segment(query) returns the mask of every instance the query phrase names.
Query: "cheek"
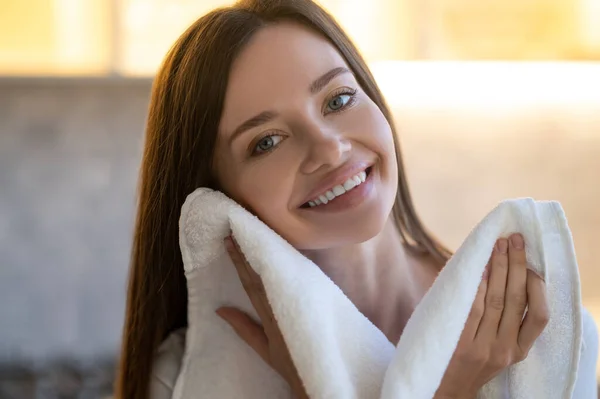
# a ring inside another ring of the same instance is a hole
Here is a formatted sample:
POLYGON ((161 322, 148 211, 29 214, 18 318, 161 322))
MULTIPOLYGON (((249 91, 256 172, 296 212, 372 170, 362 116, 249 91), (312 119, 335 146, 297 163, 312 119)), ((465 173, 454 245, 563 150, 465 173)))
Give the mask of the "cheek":
POLYGON ((393 202, 398 188, 398 166, 393 132, 390 124, 375 103, 368 98, 356 113, 354 123, 357 140, 369 150, 375 153, 380 162, 379 167, 379 171, 382 181, 385 195, 382 196, 393 202))
POLYGON ((392 130, 387 120, 376 104, 367 97, 356 108, 352 113, 352 117, 347 120, 347 129, 351 130, 354 139, 376 153, 387 161, 391 160, 395 163, 395 148, 392 130))
MULTIPOLYGON (((290 196, 293 188, 293 174, 290 165, 279 161, 275 159, 257 161, 263 163, 244 167, 244 171, 240 170, 236 177, 234 184, 230 185, 228 190, 231 197, 250 211, 267 223, 271 220, 276 220, 276 215, 281 215, 288 209, 290 196)), ((277 154, 273 153, 266 156, 274 156, 277 154)))
POLYGON ((390 125, 387 120, 383 114, 375 104, 371 102, 369 107, 371 108, 370 112, 372 116, 370 120, 372 127, 373 136, 382 147, 386 150, 395 153, 394 149, 393 134, 390 125))

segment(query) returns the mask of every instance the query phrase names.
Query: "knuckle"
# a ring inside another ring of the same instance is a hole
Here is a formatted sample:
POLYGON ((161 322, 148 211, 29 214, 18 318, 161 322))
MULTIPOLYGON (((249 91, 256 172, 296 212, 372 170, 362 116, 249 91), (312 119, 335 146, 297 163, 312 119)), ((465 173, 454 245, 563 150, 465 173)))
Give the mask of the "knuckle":
POLYGON ((510 297, 509 298, 511 302, 516 309, 516 311, 522 314, 525 309, 527 305, 527 295, 523 293, 518 293, 520 294, 515 294, 510 297))
POLYGON ((494 310, 499 310, 497 311, 503 310, 504 306, 504 296, 499 294, 493 294, 488 298, 487 303, 486 305, 490 308, 494 310))
POLYGON ((506 351, 498 351, 491 357, 489 363, 493 368, 498 369, 503 369, 511 365, 512 357, 510 353, 506 351))
POLYGON ((482 366, 488 363, 490 358, 490 356, 489 352, 481 351, 476 351, 473 356, 473 360, 477 365, 482 366))
POLYGON ((474 366, 478 366, 486 364, 488 361, 489 356, 485 351, 481 350, 469 350, 461 352, 461 358, 466 362, 474 366))
POLYGON ((523 350, 522 348, 518 348, 513 355, 514 362, 517 363, 521 362, 527 358, 528 354, 528 350, 523 350))
POLYGON ((474 319, 478 319, 482 317, 484 312, 484 308, 483 304, 482 304, 477 303, 472 306, 469 316, 469 318, 474 319))
POLYGON ((532 321, 536 326, 540 327, 544 327, 548 324, 549 320, 549 315, 547 311, 539 311, 541 312, 536 312, 532 314, 532 321))
POLYGON ((464 345, 461 345, 459 344, 455 351, 454 356, 462 360, 464 360, 468 359, 469 355, 469 352, 465 349, 464 345))
POLYGON ((499 342, 494 345, 492 349, 492 355, 490 361, 495 365, 499 367, 505 367, 511 363, 512 356, 514 351, 512 346, 504 343, 499 342))

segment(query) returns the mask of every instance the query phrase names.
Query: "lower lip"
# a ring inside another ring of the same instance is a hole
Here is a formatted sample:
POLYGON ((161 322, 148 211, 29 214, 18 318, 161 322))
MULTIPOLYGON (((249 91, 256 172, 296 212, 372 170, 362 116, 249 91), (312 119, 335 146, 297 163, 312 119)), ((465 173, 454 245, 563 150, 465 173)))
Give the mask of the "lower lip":
POLYGON ((322 204, 314 207, 306 208, 302 209, 313 212, 337 212, 347 210, 355 207, 363 203, 367 199, 368 199, 374 188, 374 177, 375 169, 371 167, 371 170, 365 181, 351 190, 338 197, 331 200, 326 204, 322 204))

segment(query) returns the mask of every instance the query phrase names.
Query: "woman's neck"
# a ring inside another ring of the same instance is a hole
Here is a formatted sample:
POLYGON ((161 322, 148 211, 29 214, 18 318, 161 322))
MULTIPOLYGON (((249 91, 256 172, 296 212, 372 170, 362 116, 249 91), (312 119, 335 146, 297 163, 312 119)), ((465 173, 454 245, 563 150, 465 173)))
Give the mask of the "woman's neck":
POLYGON ((350 246, 304 253, 322 269, 325 274, 335 282, 362 313, 387 336, 392 343, 397 343, 406 323, 413 311, 432 283, 437 274, 437 266, 425 257, 415 257, 406 250, 395 222, 390 218, 383 231, 377 236, 366 242, 350 246))

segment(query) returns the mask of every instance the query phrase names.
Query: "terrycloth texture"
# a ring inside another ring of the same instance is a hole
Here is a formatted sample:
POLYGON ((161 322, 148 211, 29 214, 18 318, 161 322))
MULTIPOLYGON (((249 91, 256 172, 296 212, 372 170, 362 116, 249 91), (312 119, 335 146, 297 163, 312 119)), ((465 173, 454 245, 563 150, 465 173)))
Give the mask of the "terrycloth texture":
POLYGON ((412 315, 396 348, 354 306, 335 284, 315 265, 264 224, 221 193, 202 188, 191 194, 182 208, 180 223, 180 242, 188 285, 188 327, 184 357, 173 395, 175 399, 202 398, 291 398, 289 387, 213 312, 221 305, 233 305, 256 316, 224 248, 223 239, 231 230, 250 264, 261 277, 275 316, 288 345, 296 366, 311 398, 424 399, 433 397, 456 346, 476 293, 485 266, 497 238, 518 231, 525 237, 528 262, 547 282, 551 313, 550 322, 525 361, 512 367, 486 385, 479 396, 486 399, 515 398, 541 399, 570 398, 576 378, 581 344, 581 304, 578 273, 571 236, 561 206, 555 202, 536 202, 530 199, 504 201, 476 227, 446 266, 412 315))

